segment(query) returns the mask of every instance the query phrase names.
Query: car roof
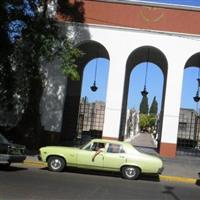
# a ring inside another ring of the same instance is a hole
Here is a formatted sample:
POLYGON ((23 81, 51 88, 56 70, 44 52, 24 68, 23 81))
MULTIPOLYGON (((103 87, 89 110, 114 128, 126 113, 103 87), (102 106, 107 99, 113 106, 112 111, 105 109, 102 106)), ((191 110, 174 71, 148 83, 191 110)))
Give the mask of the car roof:
POLYGON ((110 143, 117 144, 130 145, 129 143, 122 141, 107 139, 92 139, 93 142, 97 142, 110 143))

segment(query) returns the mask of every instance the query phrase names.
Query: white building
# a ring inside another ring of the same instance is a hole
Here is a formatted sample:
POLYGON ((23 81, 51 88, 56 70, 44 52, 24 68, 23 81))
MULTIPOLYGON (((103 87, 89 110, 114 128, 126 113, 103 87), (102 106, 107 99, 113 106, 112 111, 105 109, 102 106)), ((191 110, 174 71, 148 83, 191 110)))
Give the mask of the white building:
MULTIPOLYGON (((57 15, 58 19, 62 21, 67 34, 69 29, 74 33, 73 38, 77 47, 78 47, 84 52, 84 56, 77 61, 81 77, 85 66, 90 60, 100 57, 110 60, 109 70, 103 132, 103 137, 116 140, 120 138, 121 134, 124 135, 126 124, 124 118, 126 116, 128 91, 130 74, 136 65, 148 61, 153 63, 160 67, 163 74, 164 80, 160 117, 159 130, 160 137, 159 151, 162 156, 174 157, 176 154, 179 120, 179 115, 184 69, 188 67, 195 66, 200 67, 200 10, 196 8, 177 7, 164 6, 153 4, 125 1, 91 1, 87 0, 83 1, 70 0, 71 6, 76 4, 77 12, 80 11, 83 16, 79 22, 73 23, 64 23, 62 15, 57 15), (148 50, 150 53, 149 58, 145 55, 148 50)), ((62 99, 55 99, 56 109, 42 111, 42 123, 45 129, 60 132, 70 139, 75 136, 80 98, 81 82, 75 82, 63 79, 59 79, 59 87, 54 78, 54 82, 53 87, 61 89, 58 91, 62 99), (48 120, 48 115, 53 119, 57 116, 56 124, 52 127, 48 120)), ((50 106, 49 102, 51 94, 46 92, 45 94, 45 104, 50 106)), ((54 72, 47 77, 51 79, 56 72, 54 72)), ((46 90, 51 86, 47 85, 46 90)))

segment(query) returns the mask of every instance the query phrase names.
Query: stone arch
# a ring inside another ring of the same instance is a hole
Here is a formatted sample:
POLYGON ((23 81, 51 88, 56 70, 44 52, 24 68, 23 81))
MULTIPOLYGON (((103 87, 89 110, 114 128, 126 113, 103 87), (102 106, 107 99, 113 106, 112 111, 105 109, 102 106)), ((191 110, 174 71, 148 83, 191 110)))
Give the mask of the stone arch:
POLYGON ((77 135, 77 124, 79 105, 81 93, 82 81, 84 68, 89 61, 95 58, 100 58, 98 57, 109 59, 109 54, 106 48, 100 43, 96 41, 92 40, 88 40, 80 43, 76 45, 83 53, 83 56, 77 60, 78 69, 80 76, 80 80, 73 80, 67 79, 66 93, 64 107, 63 111, 62 130, 62 135, 61 137, 62 143, 69 144, 69 145, 74 143, 71 142, 73 142, 77 135))
POLYGON ((185 65, 185 68, 187 68, 191 66, 195 66, 200 67, 200 52, 194 54, 190 57, 189 57, 185 65))
POLYGON ((120 129, 120 133, 119 138, 123 139, 125 127, 125 122, 127 107, 128 96, 129 82, 131 71, 139 64, 146 61, 151 62, 157 65, 161 70, 163 74, 164 79, 163 84, 163 89, 161 106, 160 115, 160 122, 158 130, 159 134, 159 139, 161 138, 162 124, 163 119, 164 103, 166 86, 168 67, 168 63, 166 57, 163 52, 159 49, 155 47, 151 46, 142 46, 132 51, 127 60, 126 67, 125 78, 123 96, 122 108, 121 117, 120 129), (147 56, 147 53, 149 49, 149 56, 147 56))
MULTIPOLYGON (((176 154, 179 155, 185 155, 200 156, 200 151, 199 153, 198 148, 200 145, 200 139, 199 126, 200 122, 199 117, 199 86, 198 88, 199 82, 198 84, 200 65, 200 52, 197 52, 190 56, 187 60, 184 66, 184 70, 189 68, 193 68, 191 73, 195 72, 194 82, 189 81, 189 86, 191 93, 188 96, 188 91, 185 93, 187 97, 191 98, 191 102, 193 101, 195 107, 191 106, 186 106, 180 107, 179 122, 177 137, 177 143, 176 154), (193 96, 190 96, 191 94, 192 93, 193 96), (195 89, 193 89, 194 87, 195 85, 195 89)), ((182 81, 182 98, 184 98, 184 90, 186 85, 182 81)), ((184 78, 183 81, 185 80, 184 78)))
MULTIPOLYGON (((185 64, 184 69, 188 68, 193 67, 199 68, 200 71, 200 52, 196 52, 198 53, 195 53, 187 59, 186 63, 185 64)), ((198 76, 197 78, 199 78, 198 76)), ((183 83, 182 84, 183 86, 183 83)), ((183 91, 183 88, 182 89, 183 91)))

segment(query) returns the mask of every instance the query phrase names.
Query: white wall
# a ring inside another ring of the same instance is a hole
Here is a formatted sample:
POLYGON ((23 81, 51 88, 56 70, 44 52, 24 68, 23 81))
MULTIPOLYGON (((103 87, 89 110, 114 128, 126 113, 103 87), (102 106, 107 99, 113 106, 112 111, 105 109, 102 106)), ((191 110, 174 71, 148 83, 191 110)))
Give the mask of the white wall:
MULTIPOLYGON (((178 128, 179 110, 180 108, 182 83, 184 68, 186 62, 188 58, 199 51, 200 51, 200 42, 198 37, 194 37, 187 35, 182 35, 173 33, 165 33, 124 28, 120 27, 114 27, 91 25, 86 25, 91 37, 90 39, 97 41, 103 45, 108 51, 110 58, 109 74, 108 81, 107 92, 106 105, 103 135, 105 137, 109 137, 118 138, 122 105, 123 95, 124 81, 127 59, 131 52, 139 47, 146 46, 153 46, 161 50, 167 59, 168 65, 168 72, 167 79, 163 121, 162 134, 161 142, 166 143, 176 143, 178 128)), ((79 31, 84 28, 79 23, 79 31)), ((85 40, 83 36, 80 41, 80 42, 85 40)))

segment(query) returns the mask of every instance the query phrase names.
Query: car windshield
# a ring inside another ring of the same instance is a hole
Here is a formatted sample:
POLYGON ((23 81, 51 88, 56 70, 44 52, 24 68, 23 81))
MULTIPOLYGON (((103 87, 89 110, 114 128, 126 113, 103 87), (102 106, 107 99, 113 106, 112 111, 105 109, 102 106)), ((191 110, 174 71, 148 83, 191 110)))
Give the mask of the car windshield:
POLYGON ((87 146, 90 142, 89 140, 89 142, 86 142, 78 147, 81 149, 82 149, 87 146))
POLYGON ((9 143, 7 139, 2 135, 0 133, 0 143, 9 143))

